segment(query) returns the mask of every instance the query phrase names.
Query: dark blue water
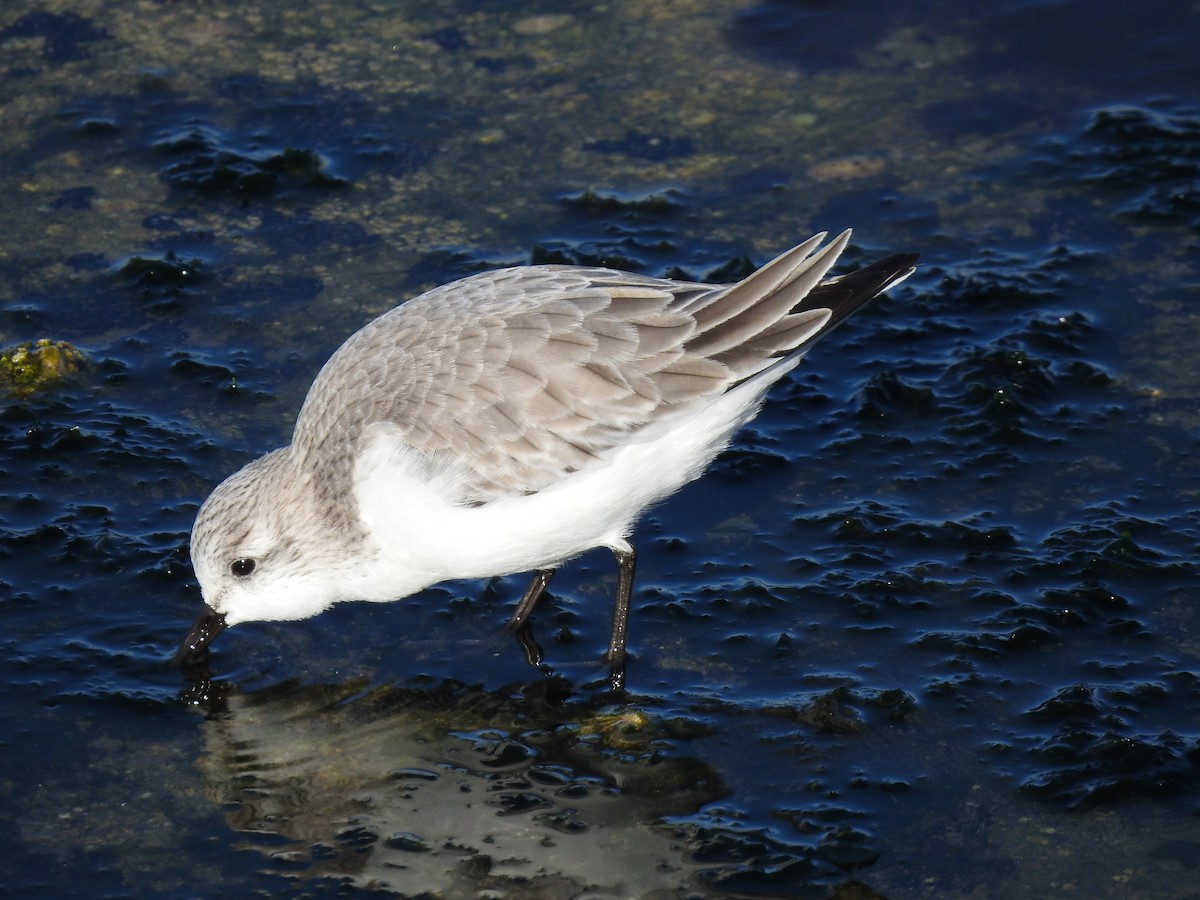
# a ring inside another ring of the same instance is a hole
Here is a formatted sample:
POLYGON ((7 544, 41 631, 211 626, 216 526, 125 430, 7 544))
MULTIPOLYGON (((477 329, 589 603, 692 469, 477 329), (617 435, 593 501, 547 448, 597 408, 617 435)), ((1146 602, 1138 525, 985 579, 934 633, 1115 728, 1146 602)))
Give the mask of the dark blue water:
POLYGON ((607 6, 467 3, 240 7, 10 4, 0 16, 1 352, 43 337, 79 348, 87 366, 7 390, 0 410, 0 883, 13 896, 160 897, 387 895, 545 897, 1192 896, 1200 857, 1200 622, 1196 610, 1200 140, 1196 13, 1182 4, 910 3, 607 6), (563 570, 533 623, 550 671, 532 670, 502 629, 524 579, 446 584, 399 604, 338 607, 310 621, 238 626, 217 639, 206 678, 189 681, 166 662, 200 606, 186 544, 197 505, 228 472, 286 440, 318 366, 357 326, 423 288, 496 265, 524 262, 601 263, 686 278, 733 279, 816 230, 856 227, 846 266, 915 249, 923 268, 820 345, 706 476, 648 515, 641 527, 628 697, 608 696, 601 664, 615 574, 608 553, 590 553, 563 570))

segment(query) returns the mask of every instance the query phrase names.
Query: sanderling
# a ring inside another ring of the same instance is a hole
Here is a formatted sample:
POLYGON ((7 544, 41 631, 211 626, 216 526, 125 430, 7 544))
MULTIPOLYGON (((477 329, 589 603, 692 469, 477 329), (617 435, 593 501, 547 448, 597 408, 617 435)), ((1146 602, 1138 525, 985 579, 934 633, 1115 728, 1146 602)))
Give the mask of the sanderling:
POLYGON ((912 273, 916 255, 895 255, 841 277, 824 278, 850 239, 848 230, 826 245, 824 232, 791 249, 733 286, 689 283, 600 268, 564 266, 515 267, 482 273, 430 290, 380 316, 350 337, 321 369, 301 408, 290 445, 262 456, 222 482, 202 505, 191 535, 192 560, 206 606, 175 657, 193 661, 223 628, 250 620, 294 620, 316 615, 338 601, 396 601, 444 580, 533 572, 533 578, 509 623, 521 630, 559 565, 591 548, 606 547, 615 555, 618 573, 614 614, 607 656, 614 690, 623 686, 627 622, 637 554, 628 538, 643 511, 699 476, 739 427, 755 417, 770 386, 795 367, 814 343, 870 300, 912 273))

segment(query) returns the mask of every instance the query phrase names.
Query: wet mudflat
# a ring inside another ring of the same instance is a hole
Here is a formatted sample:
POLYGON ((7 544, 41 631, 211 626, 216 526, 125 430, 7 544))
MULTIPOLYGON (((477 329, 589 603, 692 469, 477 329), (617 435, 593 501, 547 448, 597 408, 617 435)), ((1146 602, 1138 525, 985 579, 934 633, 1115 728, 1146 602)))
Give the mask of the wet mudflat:
POLYGON ((1200 861, 1200 621, 1196 610, 1200 109, 1195 103, 1197 15, 1178 4, 895 4, 723 3, 574 5, 446 3, 171 6, 96 2, 10 5, 0 16, 0 197, 0 425, 0 884, 18 896, 349 896, 1190 897, 1200 861), (490 267, 525 262, 588 262, 692 279, 731 280, 816 230, 856 227, 847 267, 909 249, 923 253, 920 273, 820 345, 705 478, 652 512, 641 527, 628 697, 602 691, 613 570, 605 552, 567 566, 533 624, 551 671, 532 670, 502 630, 524 578, 446 584, 398 605, 340 607, 307 622, 238 626, 219 638, 204 676, 190 682, 165 664, 199 607, 186 541, 199 502, 232 469, 286 440, 318 366, 357 326, 423 288, 490 267))

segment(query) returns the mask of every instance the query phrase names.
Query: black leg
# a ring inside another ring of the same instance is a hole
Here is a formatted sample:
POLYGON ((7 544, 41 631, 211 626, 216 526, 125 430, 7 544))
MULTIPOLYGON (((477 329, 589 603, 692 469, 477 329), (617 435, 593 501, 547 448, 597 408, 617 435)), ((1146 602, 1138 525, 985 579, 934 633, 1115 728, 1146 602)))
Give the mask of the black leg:
POLYGON ((545 675, 549 670, 544 665, 544 654, 542 648, 533 635, 531 627, 528 622, 515 629, 514 634, 522 648, 527 664, 542 671, 545 675))
POLYGON ((506 627, 508 631, 514 633, 521 646, 528 664, 539 669, 544 669, 543 662, 544 658, 542 649, 533 636, 529 623, 529 618, 533 610, 544 594, 548 585, 555 573, 556 569, 544 569, 536 571, 526 591, 506 627))
POLYGON ((544 594, 557 569, 542 569, 535 572, 530 584, 509 621, 507 628, 511 631, 517 631, 527 624, 528 619, 534 608, 544 594))
POLYGON ((624 686, 624 672, 626 657, 626 641, 632 588, 636 567, 636 551, 629 545, 627 550, 613 548, 613 553, 618 565, 618 577, 610 641, 606 658, 610 666, 610 683, 613 691, 622 691, 624 686))

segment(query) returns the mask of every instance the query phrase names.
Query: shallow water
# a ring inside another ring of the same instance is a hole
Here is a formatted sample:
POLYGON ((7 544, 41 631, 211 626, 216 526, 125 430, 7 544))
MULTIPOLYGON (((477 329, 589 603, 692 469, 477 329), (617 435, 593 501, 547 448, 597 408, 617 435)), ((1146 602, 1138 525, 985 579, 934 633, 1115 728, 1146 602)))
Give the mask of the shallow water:
POLYGON ((84 351, 84 370, 11 390, 0 410, 0 886, 22 896, 320 896, 362 892, 456 896, 1192 897, 1200 858, 1200 615, 1197 611, 1197 372, 1200 218, 1197 15, 1183 4, 1057 3, 822 3, 480 4, 135 4, 8 4, 0 15, 1 350, 44 337, 84 351), (919 274, 821 344, 705 478, 652 512, 642 524, 628 697, 617 702, 600 688, 614 570, 607 553, 590 554, 563 570, 533 624, 552 671, 533 671, 501 630, 523 579, 444 585, 398 605, 340 607, 307 622, 239 626, 218 638, 208 679, 191 684, 165 664, 200 605, 185 547, 197 504, 230 470, 284 442, 318 366, 354 328, 420 289, 495 265, 527 261, 603 262, 653 274, 730 279, 812 232, 856 227, 847 265, 910 249, 923 253, 919 274))

